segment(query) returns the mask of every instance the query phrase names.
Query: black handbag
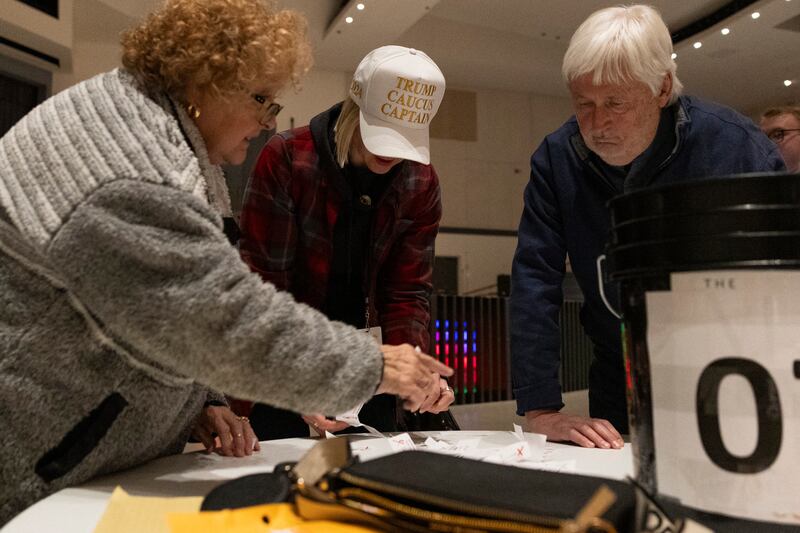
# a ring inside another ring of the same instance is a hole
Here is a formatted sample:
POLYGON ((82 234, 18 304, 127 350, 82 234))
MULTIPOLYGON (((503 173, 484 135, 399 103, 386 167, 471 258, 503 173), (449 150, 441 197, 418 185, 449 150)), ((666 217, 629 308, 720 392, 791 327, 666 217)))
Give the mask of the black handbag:
POLYGON ((348 438, 322 440, 298 462, 278 464, 272 473, 246 476, 220 485, 206 495, 201 510, 216 510, 279 502, 294 502, 298 514, 308 519, 326 519, 369 524, 389 531, 498 532, 649 532, 683 531, 686 517, 722 533, 798 532, 798 527, 745 520, 691 509, 665 498, 655 499, 634 484, 594 477, 523 469, 421 451, 404 452, 361 463, 351 455, 348 438), (639 518, 634 517, 638 504, 639 518))
POLYGON ((360 463, 351 456, 349 443, 343 438, 325 440, 316 446, 288 472, 292 487, 292 497, 298 513, 305 518, 359 522, 393 531, 508 532, 627 532, 633 529, 634 497, 631 486, 621 482, 599 478, 523 469, 422 451, 403 452, 360 463))
POLYGON ((604 532, 629 531, 633 520, 633 502, 629 487, 620 483, 612 489, 608 481, 584 476, 574 476, 514 468, 425 452, 409 451, 355 465, 330 475, 313 489, 299 490, 295 497, 298 513, 307 518, 342 518, 383 524, 386 528, 417 531, 566 532, 604 532))

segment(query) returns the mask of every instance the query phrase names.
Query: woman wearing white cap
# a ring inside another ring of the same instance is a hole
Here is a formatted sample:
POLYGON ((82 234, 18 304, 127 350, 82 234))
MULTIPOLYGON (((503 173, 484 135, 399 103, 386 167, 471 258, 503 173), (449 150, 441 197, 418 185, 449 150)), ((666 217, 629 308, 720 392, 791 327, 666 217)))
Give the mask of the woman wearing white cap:
MULTIPOLYGON (((243 207, 241 250, 243 259, 266 280, 294 294, 297 300, 322 310, 331 318, 368 330, 390 345, 406 343, 427 350, 434 243, 441 215, 441 196, 437 175, 430 164, 428 128, 440 105, 446 82, 437 65, 423 52, 400 46, 384 46, 370 52, 358 65, 349 92, 349 98, 314 117, 309 125, 274 135, 262 152, 249 183, 243 207)), ((249 418, 260 439, 308 435, 308 428, 299 415, 264 405, 256 405, 249 418)), ((406 429, 394 396, 380 395, 365 404, 358 416, 360 421, 383 431, 406 429)), ((453 421, 445 411, 455 397, 445 381, 437 378, 419 412, 443 413, 444 420, 453 421)), ((322 415, 308 415, 303 418, 319 432, 342 430, 348 424, 325 419, 322 415)), ((322 364, 309 372, 329 372, 322 364)))

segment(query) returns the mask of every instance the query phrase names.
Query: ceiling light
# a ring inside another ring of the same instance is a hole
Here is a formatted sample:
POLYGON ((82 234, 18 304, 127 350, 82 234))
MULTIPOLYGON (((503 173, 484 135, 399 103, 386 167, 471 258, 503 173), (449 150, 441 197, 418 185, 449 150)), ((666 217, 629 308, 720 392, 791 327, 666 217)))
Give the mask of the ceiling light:
POLYGON ((758 12, 753 12, 751 15, 752 19, 758 19, 760 17, 760 13, 758 12))
POLYGON ((699 41, 698 41, 694 43, 693 46, 696 49, 698 49, 702 47, 702 43, 699 41))
POLYGON ((356 6, 357 9, 360 10, 364 10, 365 7, 363 3, 358 3, 356 6))
POLYGON ((677 58, 677 53, 672 52, 671 57, 673 60, 677 58))
POLYGON ((728 28, 724 28, 721 30, 721 34, 724 35, 728 35, 730 33, 730 29, 728 28))
POLYGON ((349 16, 345 18, 345 22, 349 24, 353 22, 353 17, 349 16))
POLYGON ((793 82, 791 81, 793 80, 784 80, 783 84, 787 87, 791 86, 793 82))

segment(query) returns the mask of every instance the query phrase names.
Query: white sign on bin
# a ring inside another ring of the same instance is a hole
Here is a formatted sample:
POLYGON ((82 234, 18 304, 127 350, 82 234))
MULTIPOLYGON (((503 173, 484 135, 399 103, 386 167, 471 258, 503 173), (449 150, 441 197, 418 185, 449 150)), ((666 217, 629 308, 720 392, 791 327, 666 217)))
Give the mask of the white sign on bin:
POLYGON ((800 525, 800 272, 772 270, 672 273, 670 291, 646 293, 648 331, 647 336, 651 375, 656 474, 658 493, 674 497, 694 508, 751 519, 800 525))

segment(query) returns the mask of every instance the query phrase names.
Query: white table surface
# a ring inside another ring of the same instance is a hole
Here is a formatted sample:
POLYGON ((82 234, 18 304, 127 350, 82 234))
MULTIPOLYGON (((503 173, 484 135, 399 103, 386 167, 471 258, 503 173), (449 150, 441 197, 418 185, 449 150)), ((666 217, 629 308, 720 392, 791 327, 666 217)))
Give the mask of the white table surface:
MULTIPOLYGON (((203 496, 220 483, 245 475, 262 472, 271 472, 277 463, 297 460, 318 441, 309 437, 261 442, 261 451, 244 458, 230 458, 195 452, 161 458, 136 468, 95 479, 83 485, 62 490, 36 503, 17 516, 2 529, 2 533, 27 533, 43 531, 58 531, 64 533, 91 533, 102 515, 112 491, 118 485, 130 494, 142 496, 203 496)), ((620 479, 633 474, 632 454, 629 443, 621 450, 587 449, 564 444, 546 443, 545 461, 574 461, 574 472, 616 479, 620 479)), ((481 437, 485 441, 500 444, 513 442, 513 433, 497 431, 458 431, 444 432, 411 433, 414 440, 423 440, 428 436, 451 442, 469 438, 481 437)), ((371 446, 371 451, 355 452, 363 461, 388 453, 382 446, 371 446)), ((358 443, 372 437, 358 437, 353 448, 359 448, 358 443)))

